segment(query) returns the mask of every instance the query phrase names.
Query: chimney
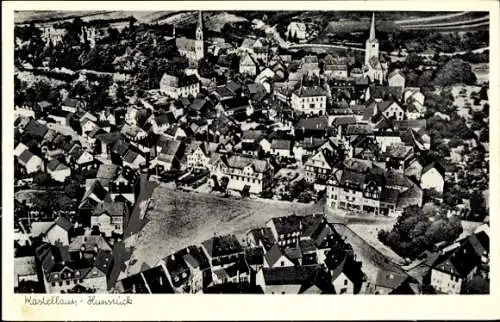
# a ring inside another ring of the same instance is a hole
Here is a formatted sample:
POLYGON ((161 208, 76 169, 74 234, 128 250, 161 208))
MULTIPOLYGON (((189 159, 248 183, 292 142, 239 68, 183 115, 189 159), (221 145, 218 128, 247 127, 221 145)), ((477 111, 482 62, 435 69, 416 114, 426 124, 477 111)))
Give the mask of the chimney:
POLYGON ((173 253, 171 256, 171 260, 175 260, 175 257, 173 253))
POLYGON ((186 249, 186 253, 189 254, 190 252, 190 250, 188 246, 186 249))
POLYGON ((98 251, 98 246, 99 245, 95 244, 93 249, 96 254, 98 251))

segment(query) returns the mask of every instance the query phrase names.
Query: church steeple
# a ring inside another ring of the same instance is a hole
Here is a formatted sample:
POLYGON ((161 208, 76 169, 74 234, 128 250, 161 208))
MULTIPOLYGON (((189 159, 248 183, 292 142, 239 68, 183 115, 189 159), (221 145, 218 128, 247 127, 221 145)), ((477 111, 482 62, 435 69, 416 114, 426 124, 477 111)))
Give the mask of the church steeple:
POLYGON ((203 26, 202 11, 199 11, 198 20, 198 22, 196 30, 196 40, 200 40, 203 41, 203 26))
POLYGON ((204 51, 205 47, 204 46, 203 25, 202 13, 203 12, 199 11, 198 20, 198 24, 196 30, 195 46, 195 50, 196 60, 198 60, 204 57, 204 51))
POLYGON ((376 39, 375 36, 375 16, 373 12, 372 17, 370 31, 369 41, 372 41, 376 39))

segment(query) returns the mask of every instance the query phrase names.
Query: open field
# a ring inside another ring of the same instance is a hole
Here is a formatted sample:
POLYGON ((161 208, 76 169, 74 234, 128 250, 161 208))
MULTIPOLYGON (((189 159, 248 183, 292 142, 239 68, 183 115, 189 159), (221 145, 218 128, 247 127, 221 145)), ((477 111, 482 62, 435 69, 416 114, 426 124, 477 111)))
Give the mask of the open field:
MULTIPOLYGON (((199 244, 216 234, 234 234, 241 240, 249 229, 263 226, 271 217, 284 216, 294 213, 298 215, 305 215, 315 213, 323 213, 324 207, 324 201, 320 200, 317 204, 306 204, 264 199, 251 200, 247 199, 224 198, 211 194, 205 194, 175 190, 162 184, 154 190, 143 223, 134 226, 143 227, 127 235, 125 242, 125 248, 132 250, 131 256, 127 263, 127 269, 121 273, 120 279, 141 271, 146 267, 154 266, 161 259, 176 251, 193 244, 199 244)), ((345 224, 362 224, 369 225, 378 224, 381 220, 385 222, 386 218, 379 219, 358 217, 346 217, 333 213, 326 214, 329 221, 345 224)), ((131 220, 136 222, 140 221, 136 212, 131 220)))
POLYGON ((134 248, 125 276, 139 272, 144 265, 153 266, 161 259, 176 251, 193 244, 199 244, 215 234, 234 234, 241 238, 250 229, 262 226, 272 217, 289 215, 295 212, 298 215, 303 215, 320 212, 315 205, 285 202, 270 200, 239 200, 219 197, 214 195, 180 191, 161 186, 153 192, 150 205, 152 209, 148 210, 145 217, 146 223, 140 232, 125 239, 125 246, 134 248))

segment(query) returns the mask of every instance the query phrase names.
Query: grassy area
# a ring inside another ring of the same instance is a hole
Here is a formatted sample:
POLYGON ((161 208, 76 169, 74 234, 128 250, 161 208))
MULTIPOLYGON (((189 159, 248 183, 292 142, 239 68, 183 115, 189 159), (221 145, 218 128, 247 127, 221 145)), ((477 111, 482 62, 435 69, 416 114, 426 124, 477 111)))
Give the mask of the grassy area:
POLYGON ((323 211, 322 206, 260 199, 256 200, 224 198, 209 194, 202 194, 191 192, 186 192, 160 186, 153 193, 150 204, 152 208, 146 212, 146 224, 140 232, 125 239, 125 246, 133 249, 132 255, 128 264, 125 276, 139 272, 143 267, 155 265, 159 260, 178 250, 190 245, 200 243, 216 234, 234 234, 240 238, 250 229, 262 226, 272 217, 289 215, 295 212, 299 216, 323 211))

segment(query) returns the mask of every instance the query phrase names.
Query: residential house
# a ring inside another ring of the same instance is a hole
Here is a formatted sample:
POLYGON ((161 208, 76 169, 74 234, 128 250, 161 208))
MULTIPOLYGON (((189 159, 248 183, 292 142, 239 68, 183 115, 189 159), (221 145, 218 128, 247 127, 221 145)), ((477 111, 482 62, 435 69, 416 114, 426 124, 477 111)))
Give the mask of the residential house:
POLYGON ((382 153, 382 157, 388 168, 389 167, 398 170, 405 170, 405 167, 414 156, 413 146, 407 146, 403 144, 392 144, 387 146, 385 152, 382 153))
POLYGON ((422 169, 420 177, 420 181, 423 189, 435 189, 438 193, 443 193, 445 175, 445 171, 443 167, 439 163, 435 162, 431 162, 431 163, 424 167, 422 169))
POLYGON ((317 56, 311 55, 307 55, 309 56, 304 56, 301 61, 300 64, 299 70, 305 75, 314 75, 319 77, 320 73, 319 62, 317 56))
POLYGON ((210 274, 210 264, 206 256, 201 248, 194 246, 189 246, 163 259, 160 263, 164 268, 171 285, 173 286, 174 292, 183 293, 199 293, 207 283, 207 275, 210 274))
POLYGON ((257 71, 258 65, 255 61, 251 56, 250 54, 246 53, 240 58, 239 67, 239 72, 244 75, 255 76, 257 75, 257 71))
POLYGON ((117 125, 115 113, 111 111, 111 108, 107 107, 109 108, 104 109, 103 111, 99 112, 99 118, 98 118, 100 122, 107 123, 110 125, 117 125))
POLYGON ((263 227, 259 228, 252 229, 246 233, 246 237, 247 243, 253 247, 263 248, 265 252, 269 251, 276 243, 276 240, 273 233, 272 229, 268 227, 263 227))
POLYGON ((362 263, 349 258, 344 258, 340 264, 336 267, 328 268, 331 275, 332 283, 337 294, 359 294, 362 289, 363 284, 364 280, 364 274, 361 269, 362 263))
POLYGON ((405 76, 398 68, 387 75, 387 78, 389 87, 400 87, 403 92, 405 88, 405 76))
POLYGON ((124 231, 127 223, 128 222, 129 210, 127 206, 124 202, 114 202, 105 200, 105 201, 97 204, 92 213, 90 223, 92 227, 97 226, 100 232, 104 234, 106 237, 110 237, 114 234, 122 235, 124 231))
POLYGON ((214 236, 209 239, 202 242, 201 246, 205 254, 212 269, 222 268, 226 267, 237 262, 244 257, 244 250, 237 238, 233 235, 225 235, 221 236, 214 236))
POLYGON ((380 270, 379 269, 376 279, 374 287, 374 293, 377 294, 386 295, 391 293, 404 283, 410 277, 406 274, 404 274, 390 271, 380 270))
POLYGON ((48 131, 49 130, 46 125, 34 120, 30 120, 29 122, 24 128, 22 132, 23 133, 28 136, 34 138, 32 139, 39 140, 40 143, 48 131))
POLYGON ((78 110, 83 107, 83 103, 79 100, 75 98, 66 98, 61 104, 61 109, 64 111, 71 113, 77 113, 78 110))
POLYGON ((146 165, 146 159, 140 154, 136 152, 131 149, 128 149, 123 158, 123 165, 124 167, 128 167, 132 169, 136 169, 136 170, 146 165))
POLYGON ((250 248, 245 248, 245 259, 249 267, 252 271, 256 273, 257 272, 264 266, 264 248, 262 247, 254 247, 250 248))
POLYGON ((71 174, 71 168, 66 165, 58 160, 54 159, 48 163, 47 166, 47 172, 52 178, 53 179, 59 182, 64 182, 71 174))
POLYGON ((221 182, 222 178, 225 177, 229 179, 227 189, 231 191, 237 191, 242 192, 246 191, 251 194, 259 194, 268 188, 271 183, 274 170, 271 164, 267 161, 236 155, 234 155, 227 158, 224 156, 217 157, 210 166, 211 177, 215 176, 218 182, 221 182))
POLYGON ((181 165, 181 161, 185 154, 185 146, 184 142, 178 140, 174 140, 169 138, 165 136, 161 136, 157 143, 156 151, 157 155, 151 162, 151 167, 157 167, 161 171, 168 171, 176 169, 180 169, 181 165))
POLYGON ((39 171, 43 171, 44 167, 44 165, 43 160, 39 157, 35 155, 28 150, 24 150, 19 156, 17 159, 20 165, 23 166, 27 174, 29 174, 34 173, 39 171))
POLYGON ((377 106, 378 113, 381 113, 385 118, 390 119, 403 120, 405 115, 405 111, 404 109, 400 104, 393 100, 386 100, 378 103, 377 106))
POLYGON ((320 268, 316 266, 290 266, 288 267, 284 267, 264 268, 257 273, 256 280, 257 285, 261 286, 265 294, 336 294, 328 274, 320 268))
MULTIPOLYGON (((430 272, 430 283, 439 294, 463 294, 465 290, 465 285, 476 277, 481 275, 482 268, 489 265, 488 259, 489 253, 489 236, 484 232, 480 232, 469 236, 464 240, 460 241, 460 245, 449 250, 445 249, 435 261, 430 272)), ((489 280, 489 274, 482 274, 489 280)))
POLYGON ((267 268, 278 267, 282 267, 295 266, 294 262, 292 262, 280 248, 276 242, 265 254, 264 257, 264 265, 263 267, 267 268))
POLYGON ((306 39, 307 35, 307 27, 306 23, 294 21, 292 21, 287 27, 286 35, 290 40, 293 36, 294 39, 301 40, 306 39))
POLYGON ((280 156, 278 157, 285 158, 290 158, 293 156, 292 147, 292 141, 288 139, 273 139, 271 143, 270 152, 273 155, 280 156))
POLYGON ((82 148, 82 147, 78 145, 74 145, 68 152, 66 157, 66 161, 69 165, 73 166, 77 169, 88 169, 94 166, 95 164, 94 156, 90 153, 82 148))
POLYGON ((111 251, 100 250, 93 256, 89 259, 85 257, 72 257, 69 252, 67 246, 57 245, 43 244, 34 251, 38 260, 41 264, 41 269, 46 293, 56 293, 71 292, 74 288, 79 286, 86 289, 91 289, 97 293, 105 293, 107 290, 107 275, 111 266, 113 257, 111 251))
POLYGON ((194 75, 183 75, 179 77, 171 75, 165 73, 160 81, 160 91, 164 94, 174 99, 177 99, 181 97, 187 97, 190 95, 196 97, 200 91, 200 86, 198 78, 194 75))
POLYGON ((316 86, 312 87, 304 87, 302 86, 292 94, 291 99, 291 105, 292 109, 299 113, 309 115, 322 115, 326 114, 326 91, 320 87, 316 86))
POLYGON ((187 169, 200 170, 208 169, 211 153, 216 151, 209 151, 209 144, 205 142, 193 141, 188 145, 186 149, 187 163, 187 169))
POLYGON ((71 222, 65 217, 58 217, 55 221, 43 222, 45 221, 33 222, 31 225, 31 238, 39 238, 43 241, 47 242, 51 244, 61 243, 63 245, 69 245, 69 231, 72 226, 71 222))
POLYGON ((70 112, 62 110, 50 110, 52 111, 48 114, 48 118, 52 119, 56 124, 59 124, 65 126, 69 126, 69 122, 72 115, 70 112))
POLYGON ((304 163, 305 177, 308 182, 316 182, 317 180, 322 181, 326 181, 332 171, 335 159, 334 154, 326 150, 320 150, 312 156, 304 163))

